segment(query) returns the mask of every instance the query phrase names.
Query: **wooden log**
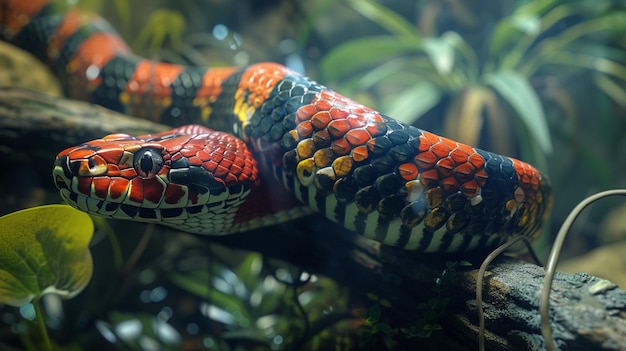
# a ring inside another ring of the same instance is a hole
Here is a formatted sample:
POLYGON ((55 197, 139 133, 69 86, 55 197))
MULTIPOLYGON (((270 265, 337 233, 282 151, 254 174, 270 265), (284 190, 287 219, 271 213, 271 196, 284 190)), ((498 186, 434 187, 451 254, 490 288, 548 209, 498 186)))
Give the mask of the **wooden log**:
MULTIPOLYGON (((357 300, 371 303, 371 295, 390 302, 381 305, 378 318, 373 318, 368 328, 372 347, 384 346, 390 337, 398 348, 476 350, 478 330, 475 293, 477 270, 484 253, 451 256, 417 254, 369 242, 320 217, 316 216, 266 229, 234 235, 204 238, 229 247, 258 251, 267 256, 287 261, 309 271, 328 276, 350 289, 357 300), (466 260, 473 263, 472 268, 457 264, 466 260)), ((49 178, 49 166, 57 152, 72 145, 112 133, 140 134, 165 130, 166 126, 125 116, 90 104, 46 96, 29 90, 5 87, 0 89, 0 155, 4 162, 28 163, 49 178), (32 159, 45 160, 42 166, 32 159)), ((564 350, 626 350, 626 292, 606 280, 584 274, 557 274, 552 293, 551 321, 557 345, 564 350)), ((541 267, 512 259, 501 259, 490 267, 484 287, 487 343, 487 350, 536 350, 544 348, 540 327, 538 304, 544 274, 541 267)))

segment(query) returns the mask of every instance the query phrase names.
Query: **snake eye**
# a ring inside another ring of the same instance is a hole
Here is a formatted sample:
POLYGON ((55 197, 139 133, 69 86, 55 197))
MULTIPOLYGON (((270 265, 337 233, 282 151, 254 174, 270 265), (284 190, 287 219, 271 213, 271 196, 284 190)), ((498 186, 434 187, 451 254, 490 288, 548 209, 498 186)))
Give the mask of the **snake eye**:
POLYGON ((163 165, 163 159, 159 151, 149 148, 141 149, 134 155, 133 165, 135 170, 139 177, 144 178, 150 178, 155 176, 161 169, 163 165))

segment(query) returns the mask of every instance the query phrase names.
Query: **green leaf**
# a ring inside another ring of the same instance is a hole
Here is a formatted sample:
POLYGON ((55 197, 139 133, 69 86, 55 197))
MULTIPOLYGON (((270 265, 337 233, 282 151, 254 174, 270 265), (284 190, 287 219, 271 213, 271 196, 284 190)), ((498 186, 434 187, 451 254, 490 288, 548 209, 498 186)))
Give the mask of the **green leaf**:
POLYGON ((411 37, 387 36, 372 36, 364 38, 352 40, 340 45, 324 56, 320 64, 320 75, 323 81, 340 80, 344 77, 384 61, 412 52, 419 52, 421 41, 411 37))
POLYGON ((626 106, 626 90, 609 78, 603 75, 599 74, 595 74, 593 77, 593 81, 597 87, 601 89, 605 94, 611 98, 617 103, 623 107, 626 106))
POLYGON ((88 248, 94 229, 93 222, 88 215, 67 205, 47 205, 19 211, 0 217, 0 302, 13 306, 21 306, 47 293, 54 293, 66 298, 71 298, 80 292, 87 284, 91 278, 93 269, 91 253, 88 248))
POLYGON ((389 104, 384 106, 386 111, 397 120, 408 124, 412 124, 437 104, 443 97, 442 91, 434 85, 426 81, 420 81, 394 97, 389 97, 389 104))
POLYGON ((368 316, 366 320, 367 323, 372 324, 378 322, 380 319, 381 314, 380 309, 380 305, 376 302, 369 310, 368 316))
POLYGON ((526 78, 514 71, 502 71, 497 73, 488 75, 486 79, 487 84, 493 87, 511 106, 517 114, 522 122, 527 128, 539 146, 543 153, 548 154, 552 152, 552 144, 545 114, 540 101, 537 95, 526 78))
POLYGON ((373 1, 367 0, 350 0, 350 5, 362 15, 381 26, 392 34, 403 36, 411 36, 418 37, 418 34, 414 25, 406 20, 406 19, 397 13, 385 7, 380 5, 373 1))
POLYGON ((182 42, 182 36, 186 24, 184 16, 179 12, 163 9, 159 9, 150 15, 148 22, 143 28, 137 38, 135 47, 144 48, 148 43, 149 54, 152 55, 160 48, 168 37, 171 41, 174 48, 182 42))

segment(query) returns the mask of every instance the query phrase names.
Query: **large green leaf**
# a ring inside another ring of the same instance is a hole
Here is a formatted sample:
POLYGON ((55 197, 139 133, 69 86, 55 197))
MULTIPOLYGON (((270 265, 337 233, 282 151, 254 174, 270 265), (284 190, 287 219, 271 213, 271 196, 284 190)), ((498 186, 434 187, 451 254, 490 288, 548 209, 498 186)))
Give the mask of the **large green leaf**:
POLYGON ((86 214, 66 205, 47 205, 19 211, 0 217, 0 302, 14 306, 21 306, 36 298, 48 293, 55 293, 67 298, 73 297, 85 287, 91 278, 93 269, 91 254, 88 248, 94 229, 91 218, 86 214))
POLYGON ((389 115, 402 122, 411 124, 421 117, 438 103, 440 102, 443 97, 442 91, 432 84, 426 81, 421 81, 408 88, 403 92, 391 98, 385 109, 389 115))
POLYGON ((546 154, 552 153, 552 144, 545 114, 540 101, 537 95, 526 78, 518 73, 513 71, 502 71, 497 73, 491 74, 486 77, 486 82, 491 86, 508 102, 515 111, 543 152, 546 154))
POLYGON ((421 41, 413 37, 390 36, 386 35, 384 36, 375 36, 358 39, 353 40, 340 45, 324 56, 320 64, 320 74, 323 81, 340 80, 346 76, 373 65, 395 58, 404 54, 419 52, 421 41))
POLYGON ((362 15, 384 28, 392 34, 400 36, 413 36, 418 37, 419 35, 413 24, 408 21, 401 15, 373 1, 367 0, 349 0, 349 4, 362 15))

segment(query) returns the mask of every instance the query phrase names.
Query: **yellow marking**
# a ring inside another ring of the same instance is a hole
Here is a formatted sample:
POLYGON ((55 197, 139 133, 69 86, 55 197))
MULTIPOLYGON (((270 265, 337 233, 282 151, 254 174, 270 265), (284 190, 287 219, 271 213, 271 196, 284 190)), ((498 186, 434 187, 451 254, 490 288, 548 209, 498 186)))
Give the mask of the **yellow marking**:
POLYGON ((297 154, 300 159, 304 159, 309 158, 313 156, 315 151, 315 145, 312 139, 304 139, 298 143, 296 148, 297 154))
MULTIPOLYGON (((331 164, 331 163, 336 155, 335 154, 332 150, 331 148, 325 148, 316 151, 313 156, 315 163, 317 167, 325 167, 331 164)), ((314 144, 313 147, 315 147, 314 144)))
POLYGON ((348 175, 352 168, 353 164, 352 158, 349 156, 342 156, 338 158, 331 164, 336 175, 340 177, 344 177, 348 175))
POLYGON ((315 171, 316 169, 315 164, 312 158, 309 158, 298 163, 296 170, 296 172, 298 179, 304 186, 308 186, 312 184, 314 179, 315 171))

